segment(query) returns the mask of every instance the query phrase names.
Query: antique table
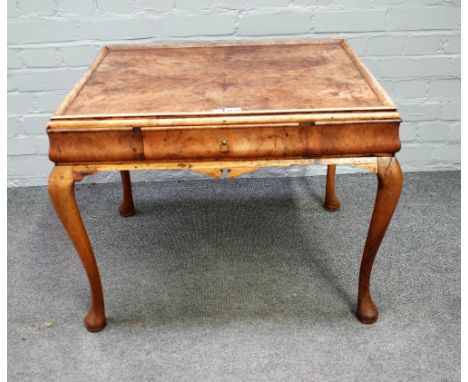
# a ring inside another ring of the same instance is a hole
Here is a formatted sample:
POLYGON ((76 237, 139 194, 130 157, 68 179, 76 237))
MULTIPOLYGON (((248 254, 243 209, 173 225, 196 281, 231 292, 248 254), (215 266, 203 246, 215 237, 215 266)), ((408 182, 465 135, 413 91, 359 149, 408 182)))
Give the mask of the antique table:
POLYGON ((100 331, 106 324, 103 293, 98 267, 74 195, 74 182, 99 171, 120 171, 123 188, 123 201, 119 208, 121 216, 131 216, 135 213, 129 170, 192 170, 217 178, 224 176, 233 178, 261 167, 321 164, 328 166, 324 207, 332 211, 338 209, 340 204, 335 194, 335 172, 337 163, 362 167, 377 174, 378 191, 362 258, 359 277, 357 316, 362 323, 374 323, 378 316, 378 310, 372 300, 369 287, 374 259, 398 201, 402 185, 402 174, 395 154, 400 148, 399 132, 400 116, 394 103, 344 40, 306 40, 300 41, 237 42, 200 44, 111 46, 103 48, 98 57, 51 118, 47 128, 50 144, 49 157, 55 164, 49 179, 49 192, 53 205, 78 253, 88 276, 91 292, 91 306, 85 317, 86 328, 91 331, 100 331))

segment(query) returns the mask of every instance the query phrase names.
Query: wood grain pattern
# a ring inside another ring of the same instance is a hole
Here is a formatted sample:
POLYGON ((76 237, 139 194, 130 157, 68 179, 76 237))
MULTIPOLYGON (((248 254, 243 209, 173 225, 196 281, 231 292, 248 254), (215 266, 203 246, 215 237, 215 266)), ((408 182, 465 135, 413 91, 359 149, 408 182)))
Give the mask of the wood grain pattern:
POLYGON ((99 130, 125 128, 129 126, 150 128, 148 127, 159 128, 169 127, 173 128, 207 126, 237 125, 249 128, 253 125, 257 125, 272 124, 281 125, 293 123, 302 123, 317 124, 334 123, 339 121, 348 122, 373 121, 389 121, 400 122, 400 115, 396 112, 350 112, 309 113, 301 114, 296 113, 255 115, 244 116, 234 115, 213 116, 209 117, 202 116, 198 117, 192 116, 180 116, 176 118, 160 116, 158 117, 132 118, 120 117, 98 118, 77 118, 54 120, 49 121, 48 126, 49 130, 59 130, 84 129, 88 130, 97 129, 99 130))
POLYGON ((100 64, 107 54, 109 50, 107 47, 103 47, 100 52, 96 58, 82 77, 65 99, 53 115, 58 115, 62 114, 71 102, 76 98, 78 94, 87 82, 96 69, 100 64))
POLYGON ((363 77, 368 83, 376 95, 382 102, 385 106, 396 107, 393 101, 380 84, 376 79, 359 58, 352 48, 350 44, 345 40, 341 40, 340 44, 349 56, 352 61, 361 73, 363 77))
POLYGON ((144 146, 145 158, 149 160, 176 159, 223 159, 228 158, 297 157, 306 155, 306 131, 298 127, 264 127, 258 126, 252 129, 247 129, 231 127, 210 129, 198 129, 142 131, 144 146))
POLYGON ((186 160, 266 158, 307 158, 325 156, 339 156, 392 155, 400 149, 399 122, 392 120, 387 121, 373 121, 354 123, 331 123, 315 125, 297 123, 293 124, 237 125, 208 126, 195 128, 191 126, 174 128, 144 128, 101 129, 93 131, 92 129, 49 129, 50 148, 49 156, 52 161, 61 163, 106 162, 120 160, 136 161, 141 160, 186 160))
POLYGON ((83 173, 85 174, 108 171, 159 170, 190 170, 194 171, 228 169, 258 168, 269 167, 308 166, 315 165, 331 165, 329 164, 354 166, 362 168, 375 173, 377 172, 377 157, 332 158, 317 158, 303 159, 299 158, 293 159, 269 159, 206 161, 164 161, 116 162, 108 163, 76 164, 72 165, 73 172, 77 174, 83 173))
POLYGON ((240 108, 244 111, 331 108, 342 108, 394 106, 370 78, 369 74, 350 52, 350 48, 341 40, 306 40, 292 44, 282 41, 266 44, 259 42, 240 44, 212 43, 174 47, 165 45, 121 47, 117 48, 106 47, 90 73, 86 74, 85 83, 80 85, 55 114, 60 115, 106 114, 111 115, 127 111, 131 113, 150 113, 156 115, 163 113, 188 113, 193 112, 212 113, 215 109, 240 108))
POLYGON ((74 162, 83 161, 87 162, 121 160, 135 161, 144 159, 143 145, 141 137, 141 130, 130 127, 116 131, 101 130, 93 131, 64 131, 57 132, 52 130, 48 130, 49 142, 50 142, 49 157, 53 162, 74 162))

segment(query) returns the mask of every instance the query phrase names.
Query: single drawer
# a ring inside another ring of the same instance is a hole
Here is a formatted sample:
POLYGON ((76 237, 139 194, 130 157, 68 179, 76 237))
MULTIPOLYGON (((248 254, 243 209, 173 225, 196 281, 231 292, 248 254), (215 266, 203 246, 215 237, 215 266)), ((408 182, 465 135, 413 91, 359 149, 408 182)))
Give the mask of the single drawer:
POLYGON ((291 124, 287 125, 238 125, 227 127, 213 126, 173 128, 141 128, 145 159, 150 160, 192 160, 236 158, 278 158, 303 156, 306 152, 306 130, 299 124, 291 124))

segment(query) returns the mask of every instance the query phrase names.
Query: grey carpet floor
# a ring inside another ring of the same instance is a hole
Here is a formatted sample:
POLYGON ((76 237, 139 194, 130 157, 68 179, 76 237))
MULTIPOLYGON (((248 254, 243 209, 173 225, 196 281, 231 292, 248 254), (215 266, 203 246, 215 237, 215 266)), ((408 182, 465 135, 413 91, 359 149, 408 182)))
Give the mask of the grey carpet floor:
POLYGON ((121 189, 119 184, 77 185, 77 197, 100 267, 105 290, 108 325, 102 333, 89 334, 81 323, 89 301, 86 279, 81 264, 51 206, 45 187, 8 189, 8 373, 10 381, 417 381, 455 381, 460 379, 460 172, 406 173, 401 200, 376 260, 373 276, 373 296, 381 311, 377 324, 365 326, 354 317, 359 262, 375 196, 376 180, 372 174, 338 175, 337 186, 343 209, 331 214, 322 208, 325 177, 264 179, 212 180, 133 184, 138 215, 122 219, 117 212, 121 189))

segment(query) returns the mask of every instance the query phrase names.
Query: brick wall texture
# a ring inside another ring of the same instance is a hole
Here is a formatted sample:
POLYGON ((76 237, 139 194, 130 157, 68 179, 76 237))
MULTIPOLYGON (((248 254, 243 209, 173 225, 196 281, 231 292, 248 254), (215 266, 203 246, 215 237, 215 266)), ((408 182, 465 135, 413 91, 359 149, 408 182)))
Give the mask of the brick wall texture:
MULTIPOLYGON (((258 39, 286 38, 291 39, 318 38, 346 38, 398 105, 404 122, 401 126, 402 149, 398 156, 405 170, 459 169, 460 162, 460 0, 215 0, 8 0, 8 186, 45 185, 52 165, 47 156, 48 144, 45 127, 48 118, 86 69, 102 46, 111 43, 140 43, 174 41, 258 39)), ((308 175, 312 170, 274 169, 261 171, 257 176, 308 175)), ((157 179, 195 177, 186 173, 163 172, 157 179)), ((114 177, 97 178, 106 181, 114 177)))

